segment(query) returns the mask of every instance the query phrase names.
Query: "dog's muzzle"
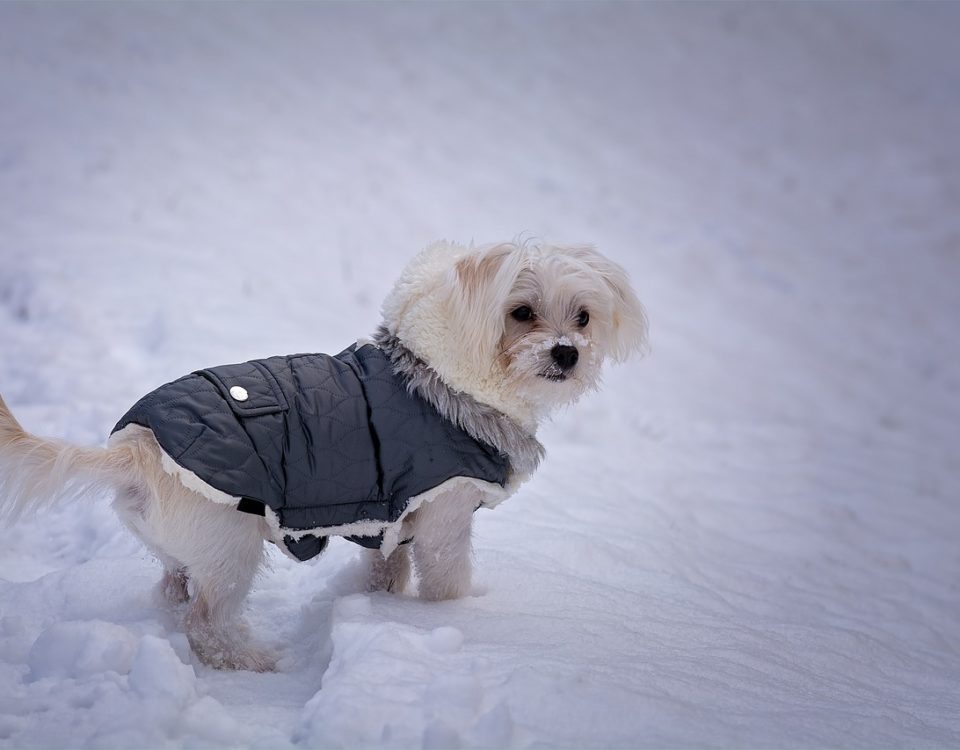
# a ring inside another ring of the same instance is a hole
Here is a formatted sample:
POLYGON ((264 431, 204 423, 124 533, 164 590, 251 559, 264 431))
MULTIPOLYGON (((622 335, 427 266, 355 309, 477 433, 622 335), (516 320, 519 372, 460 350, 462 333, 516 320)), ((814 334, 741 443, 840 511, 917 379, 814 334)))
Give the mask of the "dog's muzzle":
POLYGON ((565 372, 571 369, 577 364, 579 357, 579 353, 576 347, 558 344, 551 349, 551 357, 559 368, 565 372))
POLYGON ((575 346, 561 344, 557 344, 550 350, 551 360, 551 365, 544 371, 539 373, 540 377, 557 382, 562 382, 566 380, 570 374, 570 372, 576 365, 579 359, 579 353, 575 346))

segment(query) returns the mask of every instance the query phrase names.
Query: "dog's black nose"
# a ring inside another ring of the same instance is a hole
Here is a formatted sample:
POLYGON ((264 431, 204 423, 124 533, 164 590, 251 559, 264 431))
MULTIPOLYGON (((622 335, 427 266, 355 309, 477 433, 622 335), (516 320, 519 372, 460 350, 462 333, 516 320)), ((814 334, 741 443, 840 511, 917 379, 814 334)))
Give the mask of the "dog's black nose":
POLYGON ((578 350, 572 346, 558 344, 551 349, 551 355, 554 360, 562 370, 567 370, 573 367, 578 362, 579 356, 578 350))

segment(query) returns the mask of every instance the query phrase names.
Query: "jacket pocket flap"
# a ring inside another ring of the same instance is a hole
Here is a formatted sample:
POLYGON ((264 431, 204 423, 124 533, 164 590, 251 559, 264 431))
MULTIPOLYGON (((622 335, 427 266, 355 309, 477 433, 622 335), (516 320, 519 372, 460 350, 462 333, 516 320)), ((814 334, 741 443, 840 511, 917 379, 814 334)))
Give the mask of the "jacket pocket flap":
POLYGON ((251 417, 277 413, 288 409, 288 404, 278 383, 270 370, 255 362, 247 362, 199 370, 195 373, 208 379, 217 386, 223 397, 237 416, 244 417, 251 417))

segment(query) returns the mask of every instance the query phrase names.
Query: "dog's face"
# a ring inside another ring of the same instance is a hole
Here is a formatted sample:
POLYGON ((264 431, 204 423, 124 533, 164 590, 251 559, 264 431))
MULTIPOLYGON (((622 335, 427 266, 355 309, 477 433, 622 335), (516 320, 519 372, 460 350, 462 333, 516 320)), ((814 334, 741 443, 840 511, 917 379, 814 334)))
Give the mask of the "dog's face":
POLYGON ((502 334, 497 326, 497 357, 506 383, 533 403, 546 408, 575 400, 584 392, 598 385, 603 362, 607 357, 621 358, 642 341, 644 323, 641 309, 629 288, 624 271, 590 249, 581 248, 544 251, 527 258, 518 271, 509 292, 501 303, 502 334))
POLYGON ((582 393, 598 385, 603 362, 608 358, 620 361, 644 344, 647 324, 640 304, 630 287, 624 270, 589 247, 557 247, 504 244, 473 251, 444 243, 430 247, 409 265, 383 308, 386 326, 440 374, 448 384, 525 422, 535 421, 556 406, 576 400, 582 393))

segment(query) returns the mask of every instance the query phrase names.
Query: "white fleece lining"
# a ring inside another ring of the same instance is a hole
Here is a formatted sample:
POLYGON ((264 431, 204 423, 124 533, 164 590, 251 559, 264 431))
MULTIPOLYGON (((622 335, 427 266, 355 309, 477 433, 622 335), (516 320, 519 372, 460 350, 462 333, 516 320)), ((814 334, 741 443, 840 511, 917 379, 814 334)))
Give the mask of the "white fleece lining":
MULTIPOLYGON (((379 550, 386 559, 400 543, 400 536, 404 519, 424 503, 432 501, 444 493, 464 485, 477 489, 483 498, 480 503, 482 507, 493 508, 505 499, 510 493, 498 484, 470 477, 453 477, 431 489, 411 498, 400 517, 394 522, 367 520, 337 526, 298 530, 292 530, 281 527, 276 514, 268 505, 264 504, 265 518, 273 534, 273 540, 290 558, 297 559, 287 549, 283 541, 285 535, 297 540, 307 535, 326 536, 376 536, 383 532, 384 537, 379 550)), ((213 487, 193 472, 180 465, 160 447, 162 468, 169 474, 177 477, 185 487, 214 502, 236 506, 241 498, 232 496, 213 487)))
POLYGON ((193 472, 178 464, 160 447, 162 468, 169 474, 177 477, 184 486, 214 502, 233 505, 239 504, 241 498, 232 496, 215 488, 207 483, 193 472))

